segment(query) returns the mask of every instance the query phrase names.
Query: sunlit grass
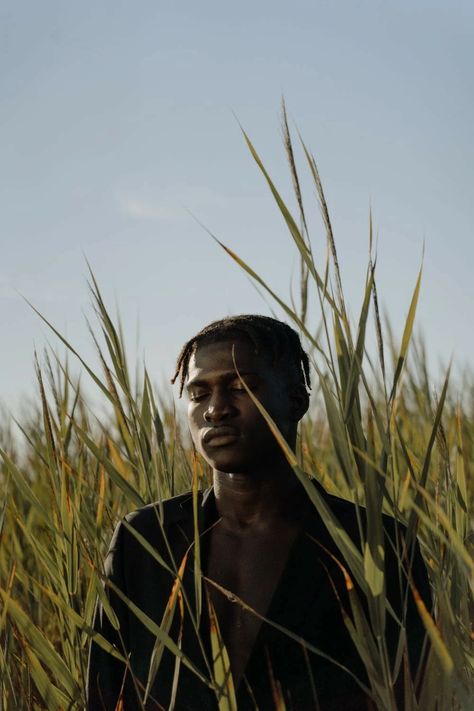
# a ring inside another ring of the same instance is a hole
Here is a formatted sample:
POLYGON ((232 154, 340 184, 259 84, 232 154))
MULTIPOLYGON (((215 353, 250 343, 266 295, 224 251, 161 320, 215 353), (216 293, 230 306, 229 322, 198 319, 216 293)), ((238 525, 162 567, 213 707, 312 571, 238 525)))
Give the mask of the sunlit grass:
MULTIPOLYGON (((408 525, 408 540, 417 535, 429 570, 435 605, 433 617, 419 601, 419 610, 431 641, 431 653, 419 677, 406 684, 406 709, 470 709, 474 692, 472 515, 474 448, 474 381, 467 373, 463 399, 447 377, 435 393, 421 341, 411 362, 409 353, 421 280, 421 271, 412 294, 401 295, 409 312, 400 343, 396 346, 377 315, 375 255, 370 255, 359 317, 355 325, 349 321, 329 213, 314 158, 301 140, 300 148, 318 199, 327 237, 327 262, 315 264, 293 145, 284 112, 283 133, 295 195, 295 217, 273 183, 247 134, 244 138, 271 191, 301 260, 299 304, 287 303, 229 247, 219 244, 280 306, 289 322, 299 330, 313 361, 314 405, 303 423, 296 455, 287 455, 340 550, 348 578, 357 580, 367 602, 368 617, 356 599, 351 599, 352 633, 365 659, 372 696, 378 709, 396 709, 390 670, 376 659, 363 631, 368 629, 382 638, 386 599, 380 594, 384 573, 375 551, 383 545, 382 510, 408 525), (306 475, 319 479, 327 490, 367 507, 368 533, 360 545, 345 538, 306 475), (374 313, 378 364, 369 363, 366 348, 367 323, 374 313), (315 314, 320 327, 310 327, 309 313, 315 314)), ((0 502, 0 709, 84 709, 86 661, 96 596, 107 602, 102 587, 102 563, 114 525, 126 512, 192 488, 194 493, 208 483, 206 468, 195 460, 182 424, 171 407, 162 406, 146 369, 135 383, 119 326, 111 319, 92 273, 91 288, 98 321, 92 335, 97 346, 97 365, 88 365, 58 331, 56 336, 81 363, 105 404, 99 414, 71 375, 68 364, 50 352, 36 367, 38 390, 37 407, 17 423, 24 441, 21 450, 5 416, 0 427, 2 496, 0 502)), ((215 688, 220 709, 235 709, 235 694, 216 619, 210 609, 213 658, 203 682, 215 688)), ((144 619, 159 640, 151 674, 159 673, 160 649, 170 648, 184 665, 190 663, 168 635, 170 615, 187 602, 180 585, 179 561, 175 570, 176 586, 160 629, 144 619)), ((196 536, 196 590, 200 590, 199 540, 196 536)))

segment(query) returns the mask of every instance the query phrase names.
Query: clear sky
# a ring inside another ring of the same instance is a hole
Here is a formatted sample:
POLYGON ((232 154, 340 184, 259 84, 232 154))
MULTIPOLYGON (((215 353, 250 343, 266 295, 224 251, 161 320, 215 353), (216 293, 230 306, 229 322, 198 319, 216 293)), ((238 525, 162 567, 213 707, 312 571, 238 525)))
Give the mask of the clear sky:
MULTIPOLYGON (((379 234, 378 269, 379 295, 397 332, 401 331, 425 243, 424 274, 418 321, 425 334, 432 366, 454 354, 457 363, 473 365, 474 227, 474 5, 471 1, 401 0, 259 0, 182 2, 99 0, 92 2, 5 0, 0 4, 0 227, 1 250, 0 273, 0 400, 14 409, 33 386, 32 353, 54 340, 20 296, 25 296, 93 362, 83 315, 90 315, 85 254, 111 307, 119 305, 128 342, 134 350, 138 322, 140 351, 157 382, 170 374, 181 343, 206 323, 227 314, 270 311, 247 279, 189 215, 188 209, 286 296, 298 270, 294 250, 267 189, 244 144, 236 118, 245 126, 285 197, 292 191, 280 138, 279 103, 284 92, 289 113, 317 157, 332 216, 351 312, 358 313, 367 255, 369 205, 379 234)), ((323 230, 313 218, 313 236, 316 253, 324 256, 323 230)))

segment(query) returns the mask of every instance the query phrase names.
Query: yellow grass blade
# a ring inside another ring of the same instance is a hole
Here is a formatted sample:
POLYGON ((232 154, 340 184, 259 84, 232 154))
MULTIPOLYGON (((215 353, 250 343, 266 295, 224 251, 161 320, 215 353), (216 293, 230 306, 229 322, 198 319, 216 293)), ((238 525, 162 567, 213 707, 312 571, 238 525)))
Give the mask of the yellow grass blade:
POLYGON ((228 654, 220 632, 218 621, 209 595, 208 598, 208 605, 210 628, 210 635, 212 655, 212 663, 214 683, 219 711, 237 711, 237 705, 233 680, 230 666, 230 662, 228 654))
POLYGON ((423 601, 416 588, 412 585, 412 591, 415 602, 428 634, 430 638, 435 652, 446 675, 451 675, 454 667, 453 661, 443 641, 442 637, 438 628, 428 611, 423 601))
MULTIPOLYGON (((184 608, 182 600, 181 583, 184 573, 185 567, 187 563, 188 553, 185 553, 173 585, 172 590, 165 609, 160 626, 163 633, 169 635, 178 599, 180 600, 181 620, 181 629, 180 638, 181 636, 184 612, 184 608)), ((144 699, 144 703, 146 703, 160 666, 165 646, 161 638, 157 638, 154 647, 151 658, 144 699)), ((179 640, 177 646, 181 649, 179 640)))

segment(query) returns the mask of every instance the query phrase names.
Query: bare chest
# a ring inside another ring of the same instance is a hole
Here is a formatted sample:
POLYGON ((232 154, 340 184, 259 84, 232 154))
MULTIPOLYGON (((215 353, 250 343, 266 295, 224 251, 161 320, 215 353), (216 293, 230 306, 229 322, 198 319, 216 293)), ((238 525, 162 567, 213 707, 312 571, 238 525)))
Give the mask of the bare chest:
POLYGON ((237 600, 233 602, 225 595, 209 584, 210 597, 218 619, 220 630, 228 651, 234 679, 238 682, 244 670, 257 637, 261 624, 261 616, 265 616, 286 565, 291 548, 297 533, 296 529, 288 527, 281 527, 261 533, 249 532, 239 535, 232 534, 217 526, 211 537, 206 576, 244 602, 245 607, 237 600))

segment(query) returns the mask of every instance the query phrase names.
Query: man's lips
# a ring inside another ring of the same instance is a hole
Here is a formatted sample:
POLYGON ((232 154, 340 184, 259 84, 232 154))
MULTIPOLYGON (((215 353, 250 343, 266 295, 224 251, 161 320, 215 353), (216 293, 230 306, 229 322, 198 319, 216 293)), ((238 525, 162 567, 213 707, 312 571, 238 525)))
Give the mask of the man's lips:
POLYGON ((210 428, 205 430, 202 436, 202 443, 215 447, 233 443, 239 435, 239 431, 235 427, 224 425, 210 428))

